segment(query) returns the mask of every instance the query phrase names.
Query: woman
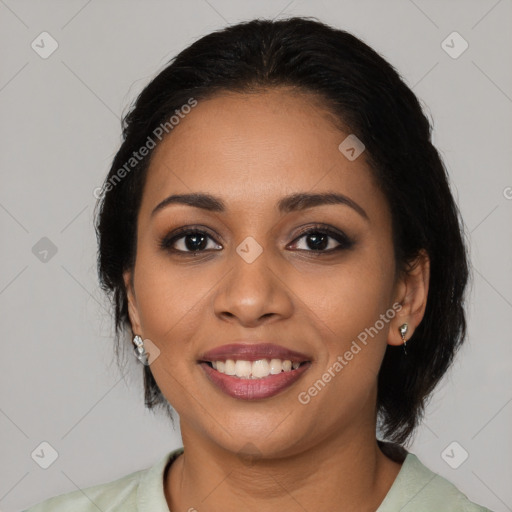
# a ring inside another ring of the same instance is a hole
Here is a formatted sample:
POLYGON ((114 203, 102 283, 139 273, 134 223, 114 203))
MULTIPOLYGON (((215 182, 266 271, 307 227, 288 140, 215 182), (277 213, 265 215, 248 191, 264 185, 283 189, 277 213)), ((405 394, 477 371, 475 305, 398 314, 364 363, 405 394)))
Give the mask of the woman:
POLYGON ((156 465, 118 480, 58 496, 30 509, 34 512, 67 510, 180 511, 282 510, 391 511, 484 511, 446 480, 430 471, 404 447, 421 419, 426 400, 449 367, 466 334, 464 295, 468 278, 468 263, 461 221, 441 158, 431 143, 430 126, 415 96, 387 62, 356 37, 306 17, 277 21, 253 20, 207 35, 179 54, 144 90, 123 122, 123 142, 102 188, 97 224, 100 282, 113 299, 118 341, 129 331, 137 356, 144 366, 146 406, 178 411, 184 447, 164 456, 156 465))

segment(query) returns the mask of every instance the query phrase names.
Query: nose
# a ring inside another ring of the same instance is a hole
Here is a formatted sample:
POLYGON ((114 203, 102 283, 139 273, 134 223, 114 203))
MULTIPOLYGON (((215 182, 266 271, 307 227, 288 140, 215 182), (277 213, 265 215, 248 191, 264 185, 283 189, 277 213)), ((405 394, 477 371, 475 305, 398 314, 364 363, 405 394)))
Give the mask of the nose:
POLYGON ((254 327, 272 321, 288 318, 292 315, 293 307, 292 292, 286 282, 286 274, 276 268, 272 268, 270 260, 264 250, 255 261, 249 262, 244 260, 239 254, 234 251, 230 263, 231 269, 222 281, 214 299, 214 309, 215 315, 225 321, 237 322, 241 325, 247 327, 254 327))

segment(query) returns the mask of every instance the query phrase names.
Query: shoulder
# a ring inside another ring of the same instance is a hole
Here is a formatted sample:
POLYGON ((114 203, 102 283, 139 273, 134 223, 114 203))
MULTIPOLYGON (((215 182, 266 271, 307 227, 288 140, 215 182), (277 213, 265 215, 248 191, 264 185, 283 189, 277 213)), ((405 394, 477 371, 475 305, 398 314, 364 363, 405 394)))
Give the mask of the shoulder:
POLYGON ((136 493, 139 481, 147 470, 140 470, 113 481, 106 483, 92 486, 82 489, 65 493, 48 499, 26 510, 25 512, 62 512, 70 510, 78 512, 84 512, 102 510, 115 510, 113 507, 123 506, 123 510, 129 511, 134 510, 136 493))
POLYGON ((443 512, 491 512, 490 510, 471 501, 448 480, 433 472, 425 466, 421 462, 414 454, 409 452, 396 479, 377 512, 389 512, 399 510, 406 512, 429 512, 443 510, 443 512))
POLYGON ((71 510, 75 512, 89 512, 101 510, 131 512, 139 511, 141 502, 148 506, 155 505, 151 510, 157 508, 165 503, 165 497, 163 493, 163 473, 167 464, 181 453, 181 449, 168 453, 153 466, 148 468, 136 471, 112 481, 65 493, 48 499, 25 510, 24 512, 67 512, 71 510))

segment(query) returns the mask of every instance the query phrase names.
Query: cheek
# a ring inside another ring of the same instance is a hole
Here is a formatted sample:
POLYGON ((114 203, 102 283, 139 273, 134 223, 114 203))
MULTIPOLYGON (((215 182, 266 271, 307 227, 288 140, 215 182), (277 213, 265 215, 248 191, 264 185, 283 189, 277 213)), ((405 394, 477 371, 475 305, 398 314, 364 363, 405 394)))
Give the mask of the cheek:
MULTIPOLYGON (((144 335, 168 346, 172 340, 183 342, 197 329, 197 314, 205 305, 208 300, 208 293, 219 279, 217 273, 205 271, 201 265, 195 266, 191 264, 187 266, 174 263, 164 255, 156 254, 142 248, 138 255, 135 270, 135 287, 139 312, 144 335)), ((201 319, 205 320, 204 311, 201 319)))
MULTIPOLYGON (((374 325, 390 306, 389 301, 392 284, 392 274, 390 270, 390 265, 383 265, 385 258, 381 259, 369 252, 360 252, 344 263, 332 268, 329 272, 306 279, 299 274, 294 290, 315 316, 320 319, 329 334, 329 338, 333 349, 342 349, 366 329, 374 325)), ((378 328, 385 335, 385 330, 379 321, 378 328)))
MULTIPOLYGON (((389 303, 393 278, 392 267, 393 261, 388 250, 377 251, 368 249, 360 252, 346 264, 340 266, 330 274, 330 278, 317 281, 321 286, 315 287, 314 300, 307 304, 326 327, 323 334, 325 357, 319 363, 318 374, 307 384, 321 389, 326 382, 329 390, 322 399, 327 403, 342 410, 356 410, 365 404, 375 389, 378 374, 387 345, 389 326, 395 312, 389 303)), ((320 407, 320 400, 316 405, 320 407)))
POLYGON ((342 271, 332 273, 331 277, 323 282, 322 293, 316 293, 308 305, 312 311, 311 319, 320 318, 321 322, 326 328, 322 330, 323 355, 318 363, 318 368, 305 383, 302 389, 304 400, 309 400, 313 409, 317 408, 319 416, 324 409, 333 410, 333 424, 360 413, 373 401, 376 390, 378 374, 386 348, 390 321, 395 315, 388 302, 390 281, 387 272, 382 272, 378 266, 368 267, 369 260, 361 258, 358 264, 354 264, 342 271), (370 267, 375 271, 369 272, 370 267))

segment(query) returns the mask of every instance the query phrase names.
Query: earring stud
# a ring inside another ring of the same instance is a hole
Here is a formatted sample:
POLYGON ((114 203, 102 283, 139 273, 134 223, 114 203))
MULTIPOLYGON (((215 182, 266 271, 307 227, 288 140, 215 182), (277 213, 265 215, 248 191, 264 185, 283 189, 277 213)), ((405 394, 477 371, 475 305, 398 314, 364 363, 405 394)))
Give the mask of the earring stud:
POLYGON ((143 340, 142 339, 139 335, 135 335, 133 339, 134 349, 135 355, 139 361, 146 365, 148 364, 148 355, 145 349, 143 340))
POLYGON ((406 348, 406 343, 405 334, 407 333, 408 329, 408 325, 406 322, 399 327, 399 332, 401 336, 403 341, 404 353, 406 355, 407 355, 406 348))

